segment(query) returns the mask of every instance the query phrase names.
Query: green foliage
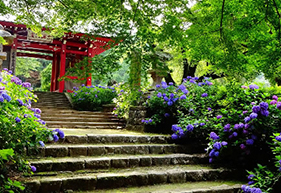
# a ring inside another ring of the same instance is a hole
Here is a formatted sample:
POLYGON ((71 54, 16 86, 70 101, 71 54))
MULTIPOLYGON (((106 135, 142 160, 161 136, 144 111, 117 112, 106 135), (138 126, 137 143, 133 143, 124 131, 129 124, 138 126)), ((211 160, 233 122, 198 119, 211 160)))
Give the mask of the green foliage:
POLYGON ((112 103, 114 97, 115 98, 116 97, 116 93, 114 87, 93 86, 90 86, 92 87, 82 85, 81 87, 77 88, 75 87, 72 94, 71 94, 73 105, 74 103, 74 108, 80 110, 90 110, 88 111, 100 110, 102 109, 102 105, 112 103))
POLYGON ((50 63, 43 71, 42 70, 40 74, 41 80, 41 90, 44 91, 50 91, 51 82, 52 68, 52 64, 50 63))
POLYGON ((30 76, 29 72, 32 71, 38 71, 41 66, 41 64, 37 59, 31 58, 25 58, 17 57, 16 66, 16 71, 15 69, 16 74, 14 75, 22 77, 29 78, 30 76))

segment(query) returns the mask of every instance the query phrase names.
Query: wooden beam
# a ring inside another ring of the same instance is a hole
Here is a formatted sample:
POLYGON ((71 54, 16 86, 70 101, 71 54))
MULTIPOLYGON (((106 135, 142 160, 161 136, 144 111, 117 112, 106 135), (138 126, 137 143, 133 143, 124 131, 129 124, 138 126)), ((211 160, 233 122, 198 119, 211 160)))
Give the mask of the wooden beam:
POLYGON ((17 56, 22 57, 28 57, 39 58, 47 60, 53 60, 53 57, 48 55, 44 55, 29 53, 21 52, 17 52, 17 56))
POLYGON ((53 51, 43 50, 37 49, 23 48, 16 48, 19 50, 26 51, 34 52, 47 53, 51 53, 49 54, 55 53, 53 51))
POLYGON ((70 50, 66 50, 66 53, 74 54, 78 55, 82 55, 86 56, 89 54, 86 52, 82 51, 70 50))
POLYGON ((18 48, 36 49, 45 50, 56 52, 58 52, 62 49, 59 47, 57 47, 53 45, 44 44, 40 44, 32 42, 18 42, 17 45, 18 48))

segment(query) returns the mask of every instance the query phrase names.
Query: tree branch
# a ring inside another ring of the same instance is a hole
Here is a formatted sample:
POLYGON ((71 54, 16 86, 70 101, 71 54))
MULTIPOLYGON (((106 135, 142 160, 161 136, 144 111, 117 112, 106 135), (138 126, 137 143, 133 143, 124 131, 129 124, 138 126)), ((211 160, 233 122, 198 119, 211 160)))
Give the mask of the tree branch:
POLYGON ((277 4, 276 4, 275 0, 273 0, 273 3, 275 7, 277 14, 279 18, 279 22, 278 26, 279 30, 278 35, 279 47, 281 45, 280 42, 281 34, 281 30, 280 32, 281 28, 281 22, 280 24, 281 20, 281 16, 278 10, 277 4))
POLYGON ((65 3, 60 0, 58 0, 65 8, 69 8, 68 7, 65 3))
POLYGON ((222 29, 223 21, 223 15, 225 3, 225 0, 223 0, 221 14, 220 28, 220 37, 222 40, 223 27, 222 29))

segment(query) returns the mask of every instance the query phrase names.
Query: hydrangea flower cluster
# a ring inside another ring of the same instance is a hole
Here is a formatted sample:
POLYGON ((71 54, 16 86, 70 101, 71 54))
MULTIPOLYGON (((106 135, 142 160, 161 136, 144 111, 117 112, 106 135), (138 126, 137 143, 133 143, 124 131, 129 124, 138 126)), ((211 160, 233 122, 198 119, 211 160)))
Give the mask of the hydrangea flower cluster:
POLYGON ((241 188, 243 191, 243 192, 248 193, 262 193, 262 190, 259 188, 252 187, 244 185, 242 185, 241 188))
POLYGON ((56 142, 60 139, 58 138, 64 139, 65 135, 63 131, 59 129, 55 129, 52 131, 53 137, 54 142, 56 142))

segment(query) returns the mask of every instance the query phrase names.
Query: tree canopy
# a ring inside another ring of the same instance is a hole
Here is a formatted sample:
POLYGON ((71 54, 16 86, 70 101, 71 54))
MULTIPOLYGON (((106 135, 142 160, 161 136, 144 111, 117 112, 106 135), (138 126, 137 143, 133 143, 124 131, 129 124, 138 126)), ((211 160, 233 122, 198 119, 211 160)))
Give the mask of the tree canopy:
POLYGON ((118 45, 107 57, 115 60, 119 57, 131 61, 133 53, 138 52, 143 67, 152 66, 151 54, 155 52, 155 48, 161 47, 165 50, 174 49, 184 60, 184 76, 195 72, 200 61, 205 63, 205 73, 209 75, 215 74, 240 80, 244 78, 252 78, 262 72, 273 83, 281 84, 280 50, 281 43, 281 2, 277 0, 235 0, 231 1, 219 0, 199 0, 195 1, 181 0, 105 0, 101 1, 79 0, 2 0, 0 3, 1 7, 6 6, 6 10, 17 16, 17 21, 25 23, 36 30, 36 26, 46 25, 53 29, 54 34, 59 34, 64 31, 81 31, 99 36, 110 36, 118 45), (190 8, 188 3, 197 2, 190 8))

